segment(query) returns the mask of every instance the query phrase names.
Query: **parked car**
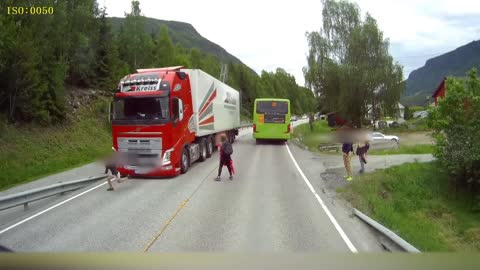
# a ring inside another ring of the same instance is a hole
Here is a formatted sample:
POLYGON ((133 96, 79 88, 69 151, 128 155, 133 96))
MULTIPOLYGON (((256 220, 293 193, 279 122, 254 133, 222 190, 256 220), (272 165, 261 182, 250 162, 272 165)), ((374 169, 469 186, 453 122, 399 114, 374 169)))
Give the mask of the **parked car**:
POLYGON ((394 121, 394 122, 390 124, 390 127, 395 128, 399 127, 400 126, 398 122, 394 121))
POLYGON ((428 111, 418 111, 413 113, 413 118, 426 118, 428 115, 428 111))
POLYGON ((386 142, 390 142, 394 141, 398 143, 400 141, 398 136, 390 135, 385 135, 381 133, 377 132, 373 132, 371 135, 371 140, 374 142, 379 143, 386 142))
POLYGON ((291 116, 291 122, 297 121, 297 119, 298 121, 297 116, 291 116))

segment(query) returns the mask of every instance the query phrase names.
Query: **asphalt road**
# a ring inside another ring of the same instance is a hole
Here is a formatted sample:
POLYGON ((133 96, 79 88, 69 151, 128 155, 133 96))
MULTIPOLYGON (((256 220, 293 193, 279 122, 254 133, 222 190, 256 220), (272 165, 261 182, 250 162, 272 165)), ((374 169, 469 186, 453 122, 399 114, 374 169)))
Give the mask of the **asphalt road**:
POLYGON ((69 195, 55 198, 31 211, 24 212, 22 207, 15 208, 8 219, 0 220, 0 244, 17 251, 37 252, 116 251, 182 252, 201 251, 231 252, 322 251, 335 252, 382 251, 378 236, 372 230, 351 216, 348 206, 322 193, 322 182, 320 174, 324 170, 323 165, 312 159, 311 154, 292 145, 273 143, 256 145, 249 130, 242 132, 235 143, 233 156, 236 173, 233 180, 228 180, 228 173, 224 167, 222 182, 213 181, 218 167, 218 153, 203 163, 196 163, 187 174, 168 180, 131 179, 118 185, 116 192, 106 192, 106 185, 99 183, 69 195))

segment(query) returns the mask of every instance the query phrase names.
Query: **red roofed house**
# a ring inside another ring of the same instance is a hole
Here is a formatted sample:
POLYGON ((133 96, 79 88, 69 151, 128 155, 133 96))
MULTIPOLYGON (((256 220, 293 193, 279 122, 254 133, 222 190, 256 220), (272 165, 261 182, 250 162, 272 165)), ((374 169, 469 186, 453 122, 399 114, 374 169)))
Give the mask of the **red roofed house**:
MULTIPOLYGON (((441 83, 433 94, 432 97, 434 100, 434 105, 437 106, 440 99, 445 97, 446 91, 446 82, 447 78, 444 78, 441 83)), ((467 109, 469 108, 469 102, 468 100, 464 100, 464 108, 467 109)))
POLYGON ((438 100, 445 97, 446 89, 446 79, 448 78, 444 78, 441 83, 433 94, 432 97, 434 100, 435 106, 439 105, 438 104, 438 100))

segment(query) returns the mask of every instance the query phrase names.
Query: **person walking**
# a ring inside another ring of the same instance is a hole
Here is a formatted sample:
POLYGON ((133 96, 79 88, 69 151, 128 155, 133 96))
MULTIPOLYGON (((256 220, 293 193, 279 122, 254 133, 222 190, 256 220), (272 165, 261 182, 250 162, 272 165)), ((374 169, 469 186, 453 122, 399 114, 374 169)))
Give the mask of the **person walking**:
POLYGON ((359 173, 363 173, 365 170, 365 164, 367 164, 367 153, 369 149, 370 145, 368 140, 358 144, 357 147, 356 153, 359 158, 359 163, 360 161, 361 168, 359 171, 359 173))
POLYGON ((231 158, 231 154, 233 154, 233 150, 232 146, 228 141, 226 136, 222 134, 221 138, 220 157, 220 159, 218 173, 218 175, 215 180, 220 182, 221 178, 221 175, 223 166, 226 166, 230 175, 229 179, 233 181, 233 174, 232 165, 233 163, 231 158))
POLYGON ((105 172, 107 175, 107 181, 109 186, 107 190, 108 191, 114 191, 114 187, 112 183, 112 182, 116 180, 119 183, 125 180, 121 178, 121 174, 120 173, 117 169, 120 165, 120 159, 119 155, 113 147, 112 148, 115 152, 105 160, 105 172))
POLYGON ((112 182, 115 180, 119 181, 120 177, 120 173, 117 169, 117 160, 116 155, 113 155, 107 159, 105 163, 105 170, 107 174, 107 181, 109 186, 107 190, 108 191, 114 191, 114 188, 112 182))
POLYGON ((347 181, 351 181, 353 178, 352 170, 351 157, 351 153, 353 153, 353 143, 349 142, 344 142, 342 145, 342 149, 344 165, 347 172, 347 176, 345 176, 345 177, 347 181))

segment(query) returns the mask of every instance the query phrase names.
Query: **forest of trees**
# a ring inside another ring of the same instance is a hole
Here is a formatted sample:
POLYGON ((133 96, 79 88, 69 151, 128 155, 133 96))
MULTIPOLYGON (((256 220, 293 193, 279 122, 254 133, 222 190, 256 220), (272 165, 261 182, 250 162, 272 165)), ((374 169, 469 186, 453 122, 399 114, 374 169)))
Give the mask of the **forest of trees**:
POLYGON ((218 78, 223 64, 228 64, 228 84, 241 92, 242 102, 242 114, 247 115, 251 114, 253 100, 258 97, 278 97, 291 99, 293 113, 300 114, 315 111, 316 101, 311 90, 297 85, 293 76, 280 68, 273 72, 262 72, 261 77, 243 64, 233 63, 222 63, 217 57, 205 53, 196 48, 188 49, 172 42, 167 28, 163 26, 157 35, 146 32, 139 1, 134 1, 118 34, 113 33, 107 19, 108 14, 106 9, 99 6, 96 0, 85 0, 81 1, 67 0, 62 1, 44 0, 35 1, 35 6, 54 6, 54 15, 6 15, 6 6, 29 6, 33 1, 21 0, 8 0, 0 2, 0 112, 11 122, 33 122, 43 124, 61 123, 69 111, 65 101, 68 88, 89 88, 113 92, 119 79, 127 74, 135 72, 136 68, 144 68, 182 65, 188 68, 199 68, 218 78))

